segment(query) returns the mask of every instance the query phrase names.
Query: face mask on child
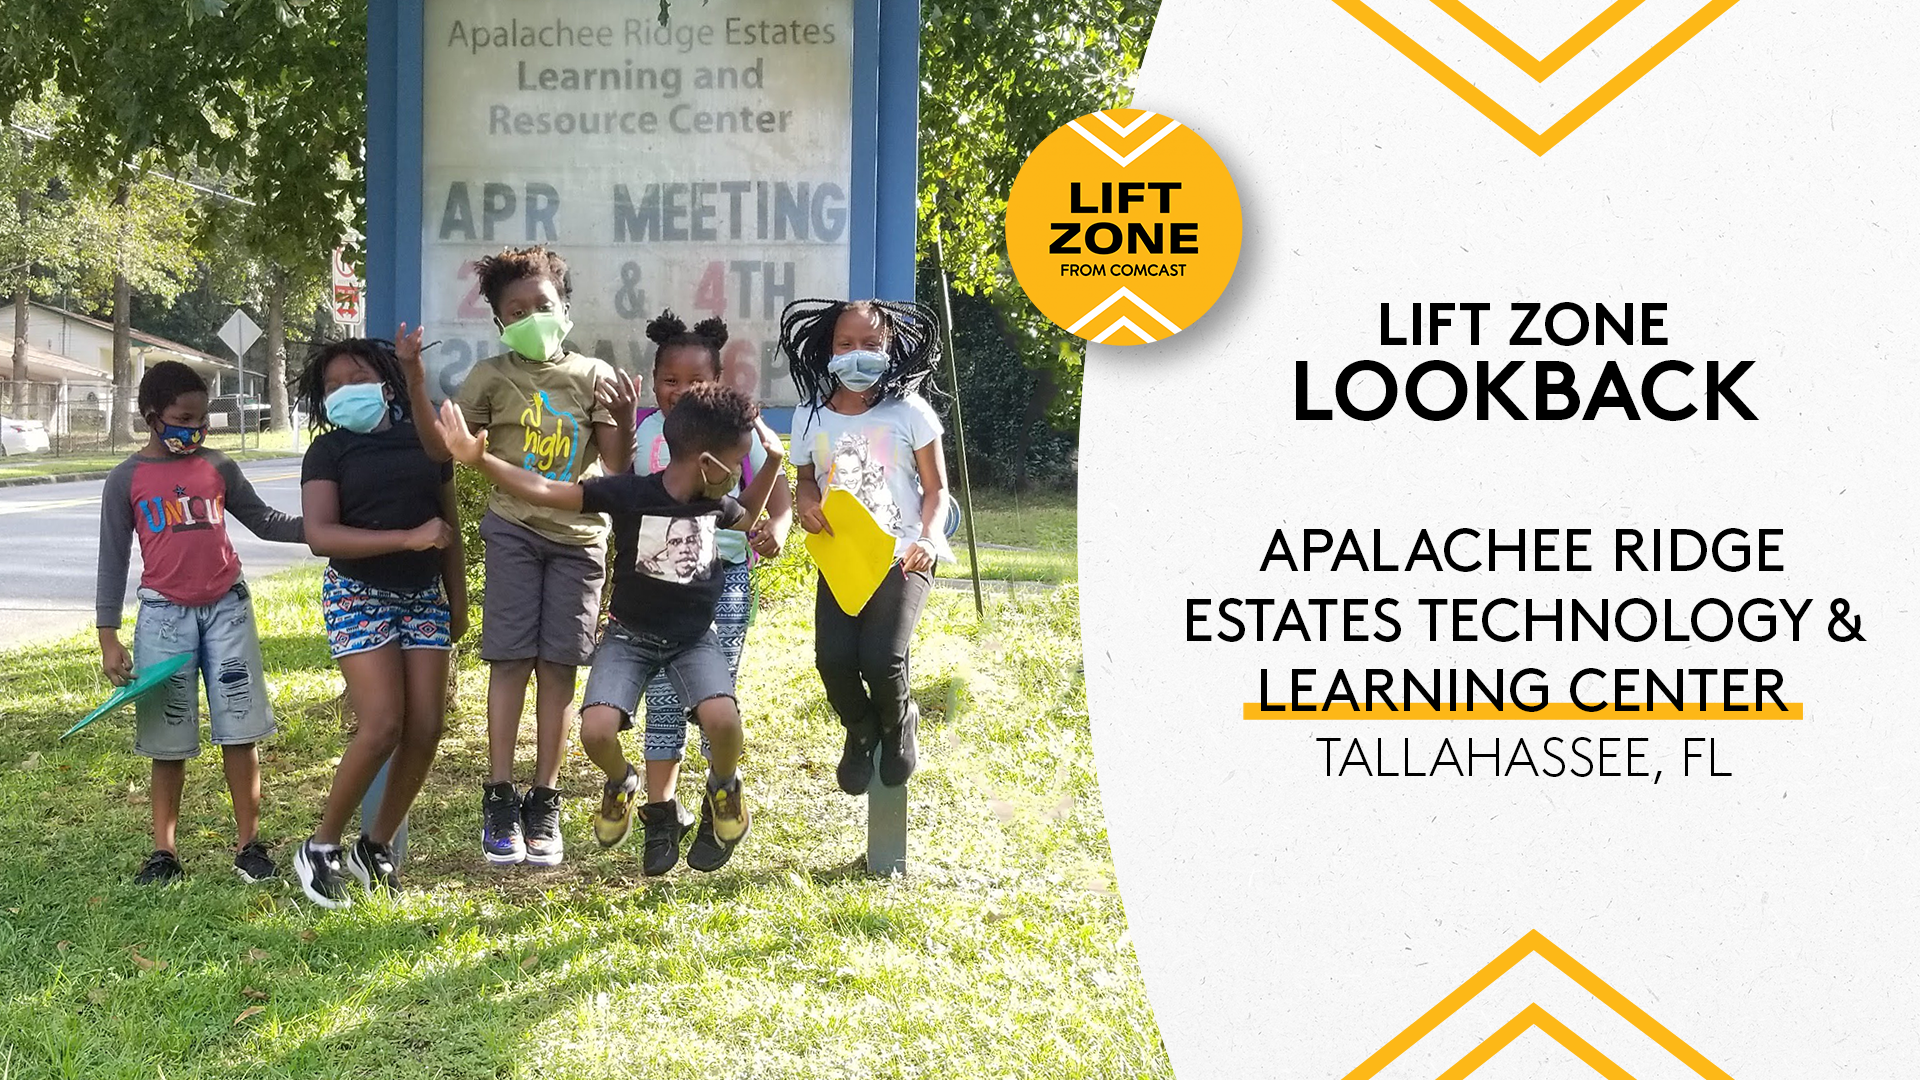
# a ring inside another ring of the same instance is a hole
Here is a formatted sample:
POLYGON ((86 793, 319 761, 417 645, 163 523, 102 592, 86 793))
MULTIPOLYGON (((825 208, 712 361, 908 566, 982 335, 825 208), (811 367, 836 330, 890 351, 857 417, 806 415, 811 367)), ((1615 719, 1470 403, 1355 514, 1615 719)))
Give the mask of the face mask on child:
POLYGON ((862 350, 857 350, 839 354, 831 358, 827 366, 828 372, 836 377, 843 386, 857 393, 866 391, 876 384, 890 365, 890 359, 885 353, 862 350))
POLYGON ((163 447, 169 452, 176 455, 185 455, 193 453, 204 443, 208 430, 208 426, 186 427, 162 423, 159 427, 158 433, 163 447))
POLYGON ((702 453, 700 467, 702 486, 701 493, 704 498, 709 500, 718 499, 733 492, 740 482, 742 474, 739 470, 730 468, 710 453, 702 453))
POLYGON ((343 385, 326 397, 324 404, 327 419, 336 426, 358 433, 369 433, 375 430, 387 413, 388 407, 383 387, 379 382, 343 385))
POLYGON ((500 341, 521 357, 538 362, 547 362, 558 353, 566 337, 573 328, 573 323, 565 312, 533 312, 502 329, 500 341))

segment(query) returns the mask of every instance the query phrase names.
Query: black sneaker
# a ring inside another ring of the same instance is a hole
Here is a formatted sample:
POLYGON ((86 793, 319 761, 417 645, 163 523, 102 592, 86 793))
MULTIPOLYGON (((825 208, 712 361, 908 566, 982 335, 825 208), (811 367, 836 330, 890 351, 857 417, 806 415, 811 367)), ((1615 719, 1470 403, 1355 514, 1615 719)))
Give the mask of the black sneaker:
POLYGON ((515 865, 525 860, 525 849, 522 836, 522 805, 520 797, 510 781, 484 784, 483 789, 483 853, 488 862, 495 865, 515 865))
POLYGON ((739 843, 750 829, 752 819, 746 808, 740 781, 737 775, 727 786, 719 789, 708 788, 696 838, 687 853, 687 864, 693 869, 705 872, 714 871, 724 866, 739 843))
POLYGON ((843 753, 836 771, 837 783, 846 794, 858 796, 865 793, 870 786, 874 771, 873 762, 873 750, 880 740, 877 732, 869 725, 847 725, 843 753))
POLYGON ((563 861, 564 846, 561 834, 561 793, 556 789, 534 786, 528 792, 522 805, 525 863, 542 866, 558 865, 563 861))
POLYGON ((262 841, 255 839, 242 846, 234 858, 234 869, 240 879, 249 884, 260 883, 277 876, 277 867, 268 853, 268 849, 262 841))
POLYGON ((641 811, 644 822, 645 840, 642 872, 648 876, 658 876, 670 872, 679 861, 681 840, 694 823, 694 817, 673 798, 663 802, 645 804, 641 811))
POLYGON ((317 849, 310 839, 301 844, 295 853, 294 862, 295 873, 304 893, 317 905, 331 909, 350 907, 352 902, 343 867, 342 852, 337 848, 325 851, 317 849))
POLYGON ((372 840, 363 833, 347 852, 346 868, 357 878, 368 893, 382 892, 395 893, 400 890, 391 847, 372 840))
POLYGON ((635 769, 629 764, 623 777, 617 781, 608 779, 603 786, 603 801, 595 816, 593 827, 594 836, 601 847, 610 849, 624 842, 631 833, 634 804, 640 791, 641 781, 635 769))
POLYGON ((167 884, 184 877, 184 870, 173 851, 162 849, 155 849, 147 858, 137 873, 135 879, 136 884, 167 884))
POLYGON ((897 787, 907 782, 917 768, 917 730, 919 715, 918 703, 909 699, 907 712, 897 727, 881 733, 878 772, 880 782, 887 787, 897 787))

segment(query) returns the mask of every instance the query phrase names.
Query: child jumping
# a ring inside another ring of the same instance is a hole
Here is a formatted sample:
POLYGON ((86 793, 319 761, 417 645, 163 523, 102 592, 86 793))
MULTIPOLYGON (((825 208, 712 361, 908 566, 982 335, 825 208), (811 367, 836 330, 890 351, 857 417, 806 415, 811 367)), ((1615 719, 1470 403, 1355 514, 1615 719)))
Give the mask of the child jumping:
POLYGON ((706 872, 723 866, 752 824, 737 772, 743 733, 732 676, 712 626, 724 578, 714 536, 719 529, 745 530, 760 518, 774 485, 783 481, 781 444, 748 398, 724 384, 704 383, 682 391, 664 423, 671 461, 662 472, 643 475, 631 472, 570 483, 553 481, 490 456, 451 401, 441 408, 440 430, 457 461, 480 468, 501 489, 528 503, 573 512, 606 513, 613 517, 616 549, 610 619, 596 651, 583 699, 581 736, 582 748, 607 777, 593 831, 600 845, 611 848, 628 838, 641 780, 622 751, 618 733, 631 727, 644 687, 663 670, 712 747, 699 831, 686 856, 689 867, 706 872), (757 434, 767 462, 738 502, 731 495, 757 434))
POLYGON ((918 707, 910 693, 909 644, 931 587, 935 561, 953 561, 944 533, 946 477, 939 418, 921 394, 938 354, 933 313, 915 303, 802 300, 789 305, 783 315, 781 340, 800 399, 792 441, 798 520, 807 532, 831 531, 820 510, 824 491, 835 488, 850 490, 896 540, 894 564, 859 616, 844 613, 822 578, 816 589, 816 663, 829 701, 847 732, 836 780, 847 794, 864 794, 873 779, 873 748, 879 744, 879 779, 889 787, 906 782, 917 766, 918 707))
MULTIPOLYGON (((592 654, 604 577, 605 519, 596 513, 533 504, 498 481, 478 531, 485 542, 486 593, 480 655, 490 666, 487 706, 490 776, 483 789, 482 853, 491 864, 557 865, 563 860, 558 779, 565 755, 577 667, 592 654), (535 779, 523 802, 513 783, 516 744, 529 678, 537 676, 535 779)), ((504 251, 475 263, 481 291, 491 306, 509 352, 477 362, 456 396, 465 417, 503 466, 562 484, 596 474, 597 461, 616 473, 628 469, 633 459, 636 392, 632 380, 603 361, 567 351, 569 276, 560 255, 538 246, 504 251)), ((430 450, 437 437, 421 430, 430 450)))
POLYGON ((200 375, 182 363, 164 360, 147 369, 138 386, 137 407, 149 431, 149 441, 110 473, 103 489, 96 594, 96 616, 104 674, 116 685, 127 685, 135 672, 182 653, 194 653, 196 663, 136 702, 136 751, 152 760, 152 851, 136 875, 137 883, 169 883, 185 873, 176 853, 176 832, 187 760, 200 754, 198 693, 204 679, 212 742, 221 748, 237 829, 235 872, 251 884, 274 876, 275 866, 257 834, 261 787, 256 743, 275 732, 249 590, 225 527, 230 514, 263 540, 302 543, 302 521, 267 506, 231 459, 205 446, 209 390, 200 375), (133 539, 138 535, 143 563, 132 657, 118 639, 133 539))
POLYGON ((294 854, 296 875, 306 896, 326 908, 350 905, 347 871, 369 892, 399 888, 390 845, 433 761, 444 725, 450 649, 467 628, 465 569, 451 459, 437 436, 424 446, 415 417, 431 428, 433 415, 420 358, 422 333, 407 334, 404 323, 395 343, 360 338, 327 345, 316 351, 300 378, 296 397, 319 433, 306 452, 301 479, 306 538, 313 553, 331 558, 320 594, 330 650, 341 671, 358 729, 340 760, 318 827, 294 854), (392 768, 376 817, 361 822, 361 835, 342 858, 342 832, 387 758, 392 768))
MULTIPOLYGON (((647 684, 644 750, 646 802, 640 809, 645 835, 642 871, 648 875, 666 874, 677 863, 688 818, 674 796, 684 748, 689 714, 672 680, 662 671, 647 684)), ((666 422, 682 393, 695 385, 722 382, 721 352, 729 336, 724 322, 716 317, 703 320, 690 329, 669 310, 647 324, 646 333, 656 344, 652 382, 657 408, 638 423, 635 473, 647 474, 665 470, 673 460, 665 435, 666 422)), ((721 529, 714 538, 724 574, 712 622, 732 680, 736 683, 753 604, 749 552, 766 559, 779 555, 791 525, 792 502, 786 483, 775 483, 767 507, 768 516, 745 533, 721 529)), ((750 445, 743 482, 730 493, 737 500, 744 500, 744 483, 767 469, 766 451, 758 439, 750 445)), ((703 753, 711 755, 711 743, 703 740, 703 753)))

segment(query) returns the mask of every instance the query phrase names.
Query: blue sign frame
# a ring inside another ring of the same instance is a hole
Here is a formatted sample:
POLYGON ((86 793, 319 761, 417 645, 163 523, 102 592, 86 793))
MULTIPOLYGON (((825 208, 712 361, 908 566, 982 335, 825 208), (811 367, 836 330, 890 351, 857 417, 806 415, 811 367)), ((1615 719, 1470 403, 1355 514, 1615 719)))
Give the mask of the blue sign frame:
MULTIPOLYGON (((852 54, 852 176, 849 194, 850 290, 853 298, 914 299, 917 217, 920 0, 854 0, 852 54)), ((424 0, 370 0, 368 17, 366 314, 370 334, 390 333, 402 320, 417 326, 421 310, 421 284, 424 0)), ((767 419, 777 430, 790 430, 791 409, 768 409, 767 419)))

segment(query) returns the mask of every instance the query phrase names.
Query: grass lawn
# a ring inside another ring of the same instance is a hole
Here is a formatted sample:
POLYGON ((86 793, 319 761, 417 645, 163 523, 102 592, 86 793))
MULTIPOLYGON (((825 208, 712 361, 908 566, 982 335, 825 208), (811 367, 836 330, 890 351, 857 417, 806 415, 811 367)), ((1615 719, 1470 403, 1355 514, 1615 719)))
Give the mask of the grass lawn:
MULTIPOLYGON (((126 445, 117 450, 92 450, 57 456, 47 453, 0 458, 0 480, 32 476, 61 476, 109 470, 120 463, 135 449, 135 445, 126 445)), ((249 434, 243 438, 237 433, 215 433, 208 436, 207 445, 221 450, 236 461, 286 456, 305 452, 305 433, 271 433, 249 434)))
MULTIPOLYGON (((909 876, 887 882, 863 873, 864 802, 839 795, 832 778, 839 742, 810 660, 810 597, 769 603, 751 634, 741 682, 750 734, 743 774, 756 816, 754 832, 722 872, 640 876, 637 844, 603 854, 587 828, 599 777, 577 749, 563 774, 569 861, 554 870, 489 870, 477 853, 478 784, 484 773, 483 670, 468 658, 442 756, 415 811, 404 895, 329 913, 307 904, 291 881, 245 887, 228 871, 231 822, 215 752, 191 765, 180 836, 187 881, 159 891, 129 881, 147 850, 147 767, 130 753, 130 714, 107 718, 63 745, 57 735, 105 693, 90 634, 0 657, 0 1077, 404 1076, 409 1077, 1169 1077, 1112 881, 1079 667, 1077 588, 991 597, 986 626, 975 626, 970 596, 936 591, 915 639, 916 692, 924 709, 922 772, 914 779, 909 876)), ((320 636, 314 569, 261 580, 255 596, 281 734, 265 748, 264 828, 284 869, 314 820, 342 740, 337 677, 320 636)), ((996 507, 1042 536, 1052 509, 996 507)), ((524 725, 522 760, 531 763, 532 722, 524 725)))
MULTIPOLYGON (((1072 493, 1044 492, 1017 494, 994 491, 975 491, 972 504, 979 543, 993 545, 979 548, 981 574, 984 579, 1061 583, 1077 581, 1077 555, 1076 506, 1072 493)), ((967 577, 971 570, 965 525, 950 540, 958 563, 941 569, 942 576, 955 579, 967 577)))

